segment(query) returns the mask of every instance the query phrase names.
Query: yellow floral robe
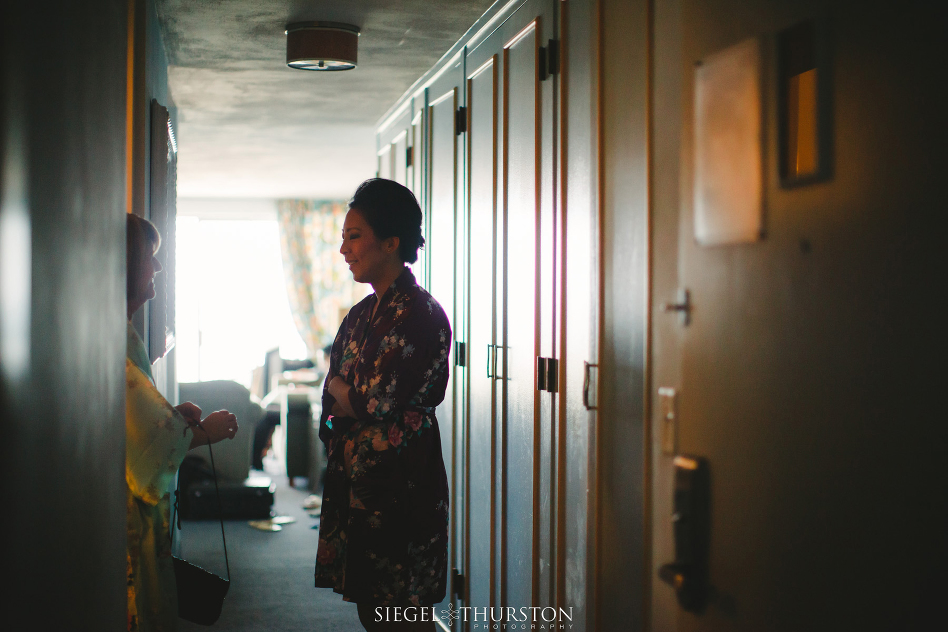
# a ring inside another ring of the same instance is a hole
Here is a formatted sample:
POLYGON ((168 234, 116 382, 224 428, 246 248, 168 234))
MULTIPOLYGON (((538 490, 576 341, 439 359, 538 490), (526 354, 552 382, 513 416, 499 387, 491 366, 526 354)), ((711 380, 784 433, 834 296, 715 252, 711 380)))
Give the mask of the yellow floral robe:
POLYGON ((177 610, 176 587, 172 562, 169 526, 170 520, 170 486, 190 444, 191 437, 185 420, 160 393, 155 387, 146 350, 134 327, 129 322, 127 330, 126 389, 126 446, 128 589, 128 630, 139 632, 169 632, 177 629, 177 610))

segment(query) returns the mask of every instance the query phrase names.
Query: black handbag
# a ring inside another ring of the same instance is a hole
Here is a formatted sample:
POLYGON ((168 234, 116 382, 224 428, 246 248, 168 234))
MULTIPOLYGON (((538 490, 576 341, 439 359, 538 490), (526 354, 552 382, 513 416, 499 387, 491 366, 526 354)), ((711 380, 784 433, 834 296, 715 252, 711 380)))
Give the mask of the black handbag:
MULTIPOLYGON (((176 579, 179 617, 194 623, 208 626, 214 624, 220 616, 225 598, 230 586, 230 577, 219 490, 217 484, 216 474, 211 447, 209 442, 208 444, 217 495, 227 578, 223 578, 183 559, 173 556, 173 566, 176 579)), ((175 515, 172 521, 172 529, 176 526, 181 531, 180 517, 177 513, 180 496, 180 475, 179 477, 179 488, 175 493, 175 515)))

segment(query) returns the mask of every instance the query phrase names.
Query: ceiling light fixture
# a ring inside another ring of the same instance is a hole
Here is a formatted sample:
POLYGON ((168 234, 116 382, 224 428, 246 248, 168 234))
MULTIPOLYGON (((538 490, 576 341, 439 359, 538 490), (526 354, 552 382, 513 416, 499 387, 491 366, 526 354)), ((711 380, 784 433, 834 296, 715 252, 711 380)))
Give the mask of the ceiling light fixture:
POLYGON ((291 23, 286 27, 287 45, 287 65, 298 69, 320 71, 348 70, 357 67, 357 47, 360 31, 359 27, 347 24, 332 22, 312 21, 291 23))

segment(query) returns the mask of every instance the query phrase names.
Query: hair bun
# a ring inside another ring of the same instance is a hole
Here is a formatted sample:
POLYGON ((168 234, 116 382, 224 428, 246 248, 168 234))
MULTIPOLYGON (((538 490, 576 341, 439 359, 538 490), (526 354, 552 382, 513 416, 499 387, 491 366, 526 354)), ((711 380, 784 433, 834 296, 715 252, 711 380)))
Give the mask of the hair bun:
POLYGON ((414 263, 417 259, 417 250, 426 244, 422 232, 422 212, 415 196, 410 189, 394 181, 381 178, 372 178, 361 183, 349 203, 349 207, 360 212, 379 240, 394 237, 399 237, 399 256, 404 263, 414 263))

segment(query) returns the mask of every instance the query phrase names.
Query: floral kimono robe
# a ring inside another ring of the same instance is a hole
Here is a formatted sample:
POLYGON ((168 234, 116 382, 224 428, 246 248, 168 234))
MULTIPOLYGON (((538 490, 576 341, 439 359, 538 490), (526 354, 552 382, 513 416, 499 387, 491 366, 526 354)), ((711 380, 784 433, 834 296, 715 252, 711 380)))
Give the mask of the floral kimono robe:
POLYGON ((448 487, 435 408, 443 400, 448 382, 448 357, 451 341, 450 323, 440 305, 418 285, 407 267, 383 296, 372 322, 368 322, 376 299, 374 293, 352 308, 342 324, 331 350, 330 371, 323 393, 320 437, 329 447, 315 575, 316 587, 331 587, 348 601, 381 605, 432 605, 444 599, 447 581, 448 487), (337 374, 352 386, 349 399, 357 418, 331 417, 334 400, 329 394, 328 383, 337 374))
POLYGON ((170 516, 169 488, 190 444, 191 437, 184 419, 159 392, 154 384, 145 346, 130 322, 127 329, 126 387, 126 478, 127 484, 128 630, 165 632, 177 629, 177 599, 169 530, 170 516))

